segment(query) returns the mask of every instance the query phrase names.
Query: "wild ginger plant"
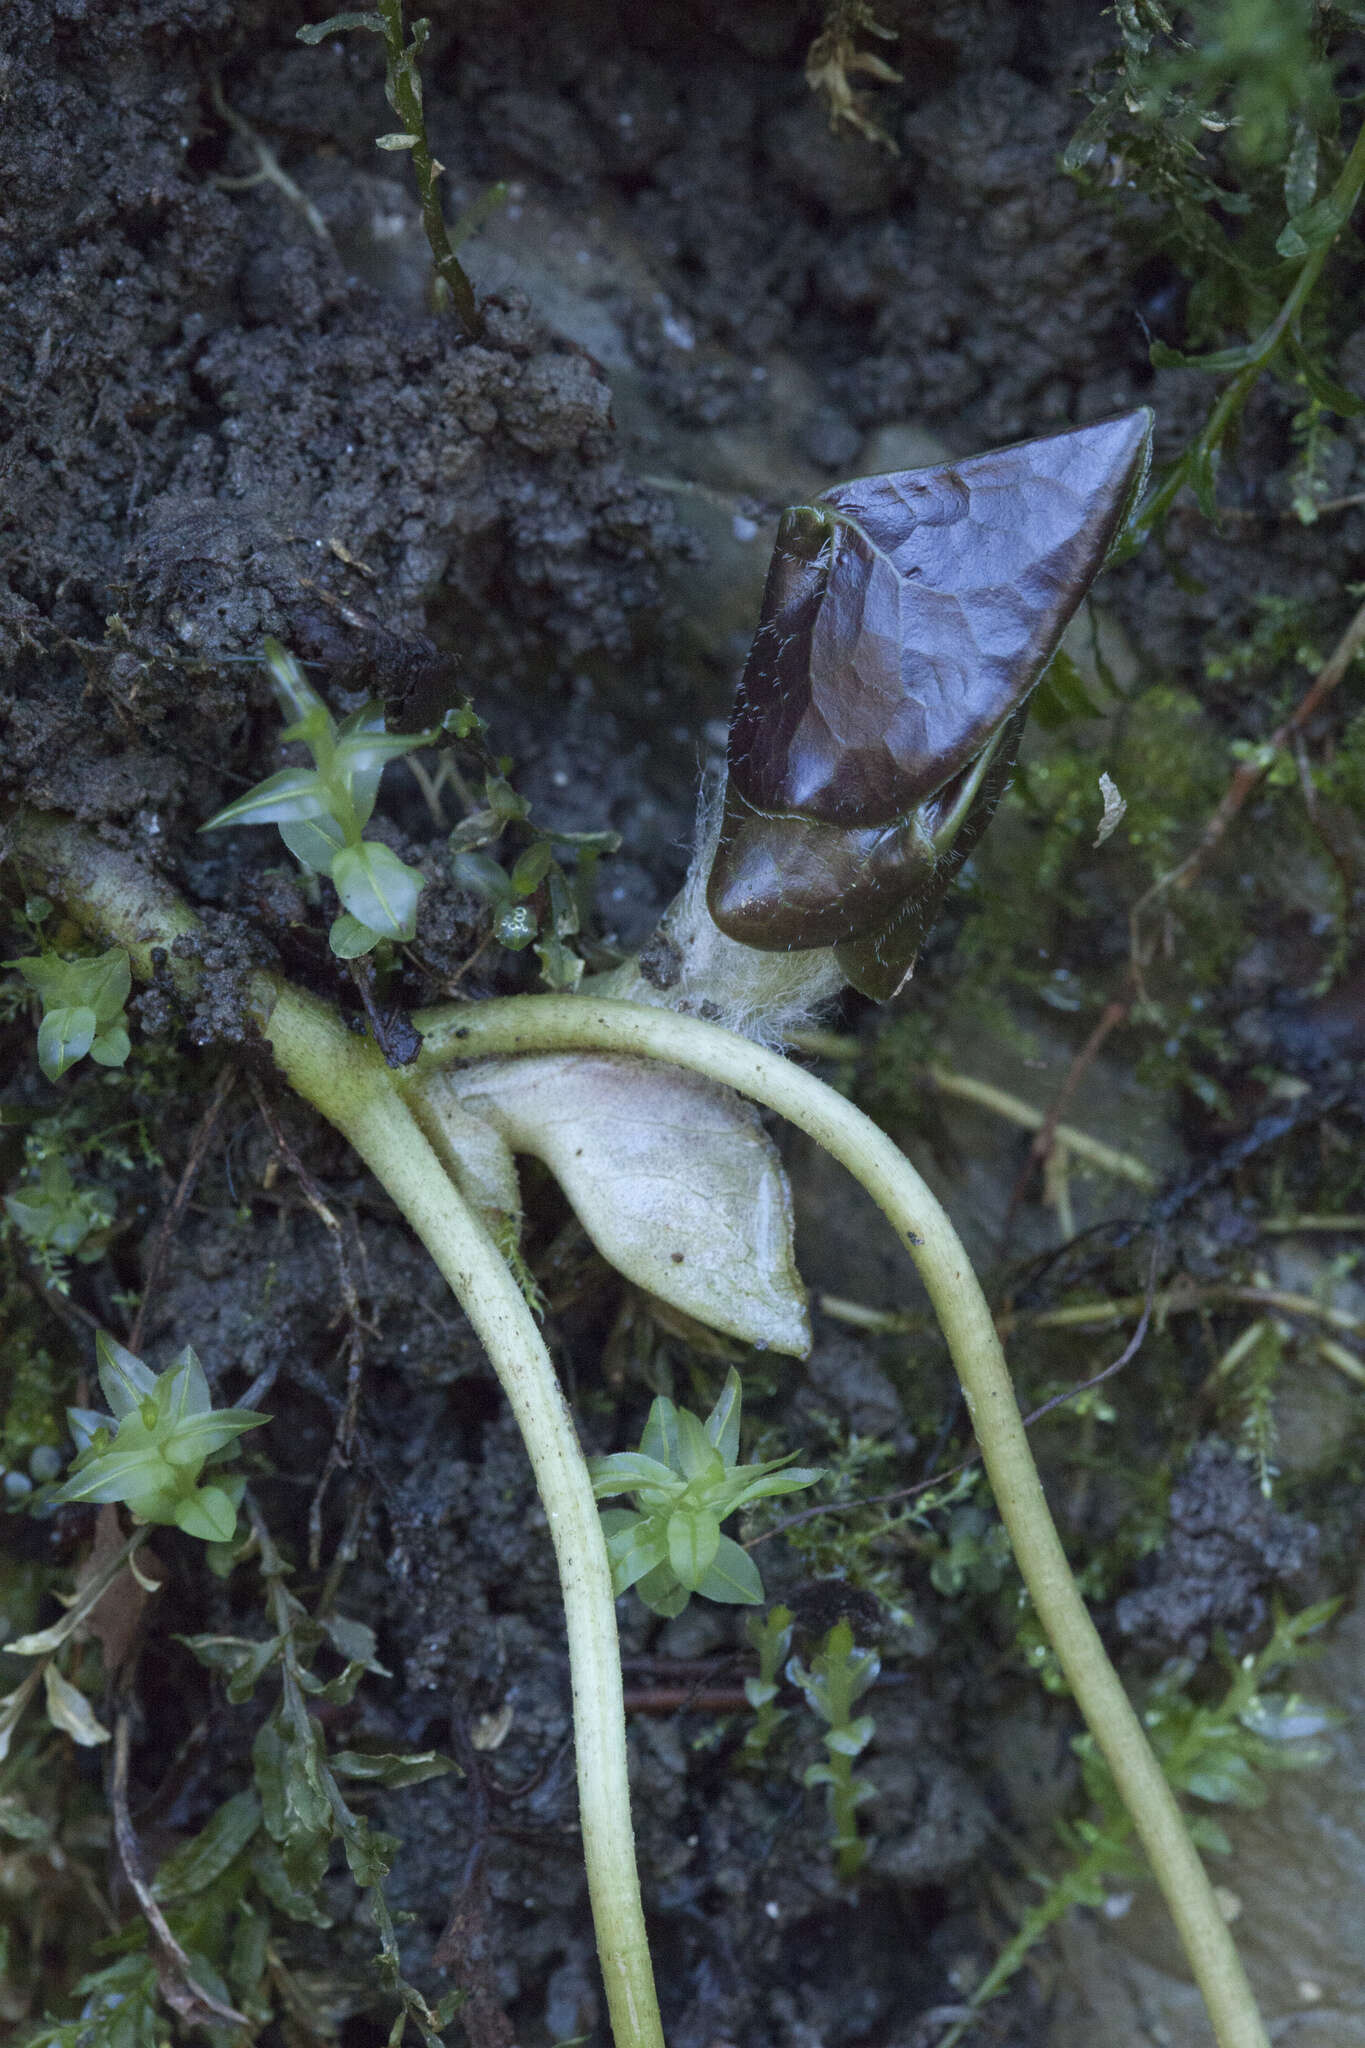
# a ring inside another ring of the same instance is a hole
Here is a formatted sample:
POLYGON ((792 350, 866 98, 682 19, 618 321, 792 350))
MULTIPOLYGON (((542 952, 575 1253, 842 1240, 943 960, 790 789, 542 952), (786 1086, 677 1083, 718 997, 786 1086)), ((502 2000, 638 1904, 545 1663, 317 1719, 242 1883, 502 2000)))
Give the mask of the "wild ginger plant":
MULTIPOLYGON (((730 741, 730 787, 664 934, 679 969, 668 990, 630 969, 604 985, 419 1012, 420 1056, 394 1069, 323 1000, 261 970, 247 992, 263 1038, 288 1082, 346 1136, 427 1247, 490 1354, 528 1448, 559 1564, 573 1677, 580 1809, 590 1894, 616 2048, 663 2048, 631 1832, 612 1564, 572 1419, 536 1321, 498 1245, 520 1213, 512 1155, 533 1150, 547 1162, 603 1253, 652 1292, 730 1334, 800 1355, 809 1343, 804 1298, 792 1258, 790 1205, 779 1159, 743 1097, 788 1117, 851 1171, 883 1209, 921 1273, 963 1385, 986 1471, 1032 1602, 1167 1898, 1222 2048, 1264 2048, 1267 2039, 1229 1933, 1174 1796, 1082 1602, 1047 1508, 989 1307, 948 1218, 895 1145, 848 1101, 755 1038, 668 1005, 701 1003, 768 1038, 845 982, 884 995, 904 981, 941 897, 998 800, 1028 704, 1067 622, 1118 535, 1144 472, 1150 421, 1143 413, 964 462, 836 487, 784 519, 730 741)), ((195 924, 191 911, 131 856, 91 845, 73 824, 27 815, 14 828, 23 855, 84 922, 128 947, 138 973, 195 924)), ((195 965, 177 956, 170 970, 191 988, 195 965)))

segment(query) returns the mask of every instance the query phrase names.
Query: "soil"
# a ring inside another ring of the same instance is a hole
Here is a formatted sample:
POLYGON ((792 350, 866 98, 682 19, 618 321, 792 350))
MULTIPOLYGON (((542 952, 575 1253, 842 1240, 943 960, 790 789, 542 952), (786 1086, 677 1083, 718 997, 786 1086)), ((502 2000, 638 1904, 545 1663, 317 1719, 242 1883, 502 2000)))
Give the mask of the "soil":
MULTIPOLYGON (((156 855, 205 917, 210 993, 190 1019, 158 988, 134 1006, 171 1079, 138 1082, 160 1164, 129 1168, 119 1205, 140 1219, 101 1265, 74 1269, 72 1304, 123 1331, 200 1108, 225 1054, 269 1090, 236 994, 244 966, 268 956, 358 1014, 312 910, 255 833, 196 838, 197 825, 276 764, 277 720, 259 654, 267 634, 293 648, 339 710, 378 694, 398 729, 435 722, 469 692, 538 822, 622 835, 598 894, 603 942, 639 946, 682 878, 699 762, 713 756, 757 602, 775 507, 797 493, 938 449, 963 453, 1148 402, 1170 453, 1208 406, 1207 380, 1149 367, 1146 343, 1180 286, 1057 166, 1111 21, 1081 0, 883 0, 905 85, 878 97, 899 153, 831 129, 802 72, 817 13, 785 0, 437 8, 423 62, 429 124, 454 214, 502 178, 511 196, 467 251, 485 322, 475 341, 429 304, 427 259, 404 157, 373 148, 389 127, 378 41, 362 32, 298 46, 305 10, 256 0, 11 0, 0 36, 0 192, 12 238, 0 260, 0 797, 73 814, 156 855)), ((341 1610, 375 1626, 391 1681, 369 1678, 342 1717, 348 1743, 451 1751, 472 1772, 389 1796, 375 1814, 403 1840, 390 1885, 410 1975, 433 1996, 461 1977, 430 1960, 477 1852, 483 2027, 500 2008, 525 2048, 604 2033, 577 1842, 568 1687, 551 1553, 523 1453, 490 1371, 443 1285, 338 1140, 298 1106, 278 1102, 291 1141, 336 1210, 366 1321, 359 1449, 319 1508, 324 1563, 346 1542, 341 1610)), ((731 1610, 696 1610, 667 1626, 622 1603, 630 1687, 678 1686, 677 1705, 631 1719, 640 1855, 672 2048, 924 2048, 1000 1943, 990 1885, 1003 1829, 1048 1837, 1010 1748, 1031 1698, 983 1604, 969 1623, 921 1574, 910 1619, 872 1606, 861 1626, 880 1638, 873 1854, 854 1894, 833 1876, 821 1806, 784 1771, 734 1771, 735 1722, 688 1706, 689 1685, 738 1683, 746 1642, 731 1610)), ((269 1522, 305 1566, 309 1507, 343 1403, 333 1243, 286 1171, 241 1079, 150 1301, 143 1348, 158 1363, 189 1340, 225 1400, 268 1375, 271 1465, 255 1482, 269 1522)), ((1175 687, 1203 690, 1202 644, 1249 628, 1260 589, 1332 606, 1365 555, 1365 513, 1320 529, 1268 517, 1216 533, 1189 513, 1105 586, 1108 614, 1175 687)), ((1242 1463, 1197 1451, 1172 1499, 1173 1535, 1129 1583, 1115 1621, 1148 1660, 1202 1653, 1215 1629, 1253 1636, 1280 1581, 1297 1601, 1321 1588, 1307 1519, 1265 1511, 1242 1463)), ((179 1840, 245 1781, 255 1708, 228 1709, 173 1636, 246 1625, 252 1590, 209 1580, 187 1540, 164 1538, 176 1588, 142 1658, 133 1778, 144 1799, 199 1727, 157 1826, 179 1840)), ((764 1430, 806 1443, 827 1418, 901 1450, 958 1422, 944 1376, 926 1402, 905 1359, 825 1323, 805 1376, 759 1371, 764 1430)), ((527 1193, 556 1351, 593 1450, 633 1442, 650 1390, 601 1368, 622 1300, 545 1183, 527 1193)), ((472 996, 534 986, 534 958, 487 947, 484 909, 450 879, 444 840, 416 778, 391 773, 375 829, 428 876, 420 951, 388 998, 413 1007, 454 982, 472 996)), ((330 1931, 289 1928, 291 1966, 352 2048, 383 2040, 390 2020, 368 1973, 374 1933, 345 1878, 333 1877, 330 1931)), ((877 1305, 905 1297, 896 1256, 798 1146, 791 1153, 815 1283, 877 1305)), ((926 1163, 976 1243, 995 1242, 1021 1158, 967 1118, 926 1137, 926 1163)), ((1288 401, 1267 388, 1250 406, 1235 488, 1265 512, 1282 477, 1288 401)), ((820 1564, 771 1544, 766 1588, 804 1613, 802 1652, 818 1639, 820 1564)), ((1023 1976, 989 2020, 996 2048, 1050 2040, 1046 1989, 1023 1976)), ((1189 1176, 1211 1127, 1172 1093, 1155 1114, 1164 1166, 1189 1176)), ((1075 1790, 1061 1707, 1040 1733, 1046 1810, 1075 1790)), ((1127 1506, 1103 1482, 1072 1506, 1071 1535, 1103 1541, 1127 1506)), ((1256 1015, 1266 1017, 1303 919, 1270 944, 1256 1015)), ((1365 486, 1365 442, 1340 437, 1333 493, 1365 486)), ((85 1333, 46 1305, 42 1340, 75 1360, 85 1333)), ((1196 1212, 1212 1260, 1232 1225, 1207 1204, 1196 1212)), ((1264 729, 1229 689, 1229 735, 1264 729)), ((1030 1208, 1019 1243, 1041 1246, 1051 1222, 1030 1208)), ((11 1097, 50 1107, 27 1068, 11 1097)), ((17 1075, 29 1060, 22 1022, 7 1041, 17 1075)))

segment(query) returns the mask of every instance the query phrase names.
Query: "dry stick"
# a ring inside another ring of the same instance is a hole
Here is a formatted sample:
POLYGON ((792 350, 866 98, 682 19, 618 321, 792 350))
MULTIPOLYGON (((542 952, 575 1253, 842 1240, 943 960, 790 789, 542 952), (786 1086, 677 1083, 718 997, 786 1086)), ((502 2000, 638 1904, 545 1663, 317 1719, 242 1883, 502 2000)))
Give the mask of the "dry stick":
POLYGON ((336 1471, 349 1465, 354 1448, 363 1378, 365 1325, 349 1265, 341 1226, 317 1183, 291 1145, 263 1089, 253 1075, 250 1083, 253 1096, 279 1155, 297 1181, 307 1203, 328 1233, 336 1263, 347 1334, 342 1350, 347 1362, 345 1401, 337 1420, 328 1454, 310 1504, 308 1562, 311 1571, 320 1568, 322 1540, 322 1507, 329 1484, 336 1471))
MULTIPOLYGON (((1068 1152, 1103 1172, 1154 1194, 1159 1186, 1156 1174, 1140 1160, 1060 1120, 1080 1078, 1080 1071, 1067 1076, 1049 1111, 1040 1111, 997 1086, 931 1063, 922 1070, 937 1091, 980 1106, 1017 1125, 1038 1132, 1030 1154, 1043 1161, 1056 1143, 1068 1152)), ((1081 1058, 1094 1058, 1094 1052, 1087 1047, 1081 1058)))
POLYGON ((1073 1098, 1082 1078, 1094 1061, 1108 1036, 1127 1014, 1127 1004, 1109 1003, 1086 1042, 1071 1064, 1031 1143, 1028 1156, 1016 1180, 1007 1209, 1003 1237, 1008 1239, 1016 1211, 1034 1170, 1046 1167, 1058 1138, 1063 1115, 1073 1098))
POLYGON ((446 1278, 492 1361, 523 1436, 546 1512, 561 1579, 569 1644, 581 1826, 593 1916, 612 2027, 618 2048, 664 2048, 631 1833, 622 1686, 611 1574, 597 1506, 572 1418, 542 1337, 507 1265, 482 1223, 458 1193, 399 1090, 398 1076, 384 1066, 373 1046, 350 1035, 324 1006, 285 988, 272 1009, 265 1033, 290 1082, 341 1131, 400 1208, 446 1278))
MULTIPOLYGON (((824 1503, 798 1512, 780 1521, 743 1547, 751 1549, 770 1538, 823 1515, 904 1502, 948 1483, 980 1461, 982 1454, 979 1447, 954 1466, 933 1473, 909 1487, 878 1496, 862 1497, 844 1502, 824 1503)), ((1153 1241, 1146 1294, 1137 1328, 1119 1356, 1085 1380, 1074 1384, 1022 1417, 1025 1431, 1050 1413, 1113 1377, 1131 1362, 1145 1341, 1155 1299, 1155 1276, 1161 1245, 1159 1235, 1153 1241)))
POLYGON ((216 1997, 196 1980, 191 1961, 169 1926, 143 1871, 140 1849, 130 1815, 127 1795, 130 1712, 124 1704, 116 1715, 110 1793, 115 1839, 123 1874, 150 1929, 155 1946, 160 1987, 170 2006, 191 2026, 248 2027, 247 2017, 216 1997))
POLYGON ((1079 1594, 1047 1506, 988 1304, 953 1227, 912 1166, 877 1126, 820 1082, 786 1060, 728 1032, 666 1011, 576 997, 535 996, 429 1013, 416 1019, 426 1041, 422 1059, 403 1081, 409 1091, 451 1061, 539 1052, 605 1051, 674 1062, 731 1087, 787 1117, 848 1168, 880 1205, 914 1259, 943 1328, 962 1385, 993 1491, 1026 1586, 1075 1697, 1116 1782, 1167 1902, 1222 2048, 1267 2048, 1267 2035, 1216 1898, 1172 1793, 1079 1594))
POLYGON ((1188 890, 1242 808, 1282 752, 1344 678, 1356 654, 1365 646, 1365 603, 1360 605, 1306 694, 1250 761, 1240 763, 1195 848, 1177 868, 1159 881, 1135 907, 1134 917, 1139 916, 1145 904, 1168 887, 1188 890))
POLYGON ((135 1317, 127 1337, 127 1349, 140 1356, 144 1325, 148 1306, 160 1282, 174 1233, 190 1200, 219 1119, 237 1076, 237 1068, 230 1064, 221 1073, 206 1110, 192 1137, 187 1161, 171 1203, 159 1229, 135 1317))

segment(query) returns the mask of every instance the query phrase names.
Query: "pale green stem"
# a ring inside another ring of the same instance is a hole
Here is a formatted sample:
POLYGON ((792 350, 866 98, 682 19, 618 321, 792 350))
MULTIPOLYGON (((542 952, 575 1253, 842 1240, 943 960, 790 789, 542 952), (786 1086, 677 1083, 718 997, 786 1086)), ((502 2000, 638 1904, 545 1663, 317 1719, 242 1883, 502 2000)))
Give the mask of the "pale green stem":
POLYGON ((428 1012, 414 1020, 425 1037, 423 1054, 402 1085, 420 1087, 423 1074, 454 1061, 547 1051, 607 1051, 669 1061, 722 1082, 787 1117, 848 1168, 882 1208, 915 1262, 941 1322, 966 1398, 987 1473, 1025 1583, 1082 1714, 1109 1766, 1167 1901, 1221 2048, 1268 2048, 1267 2035, 1217 1900, 1170 1789, 1080 1596, 1050 1515, 990 1310, 952 1225, 911 1165, 880 1129, 827 1086, 778 1055, 716 1027, 664 1010, 583 998, 536 996, 428 1012))
POLYGON ((581 1830, 598 1949, 616 2048, 664 2048, 636 1869, 630 1811, 623 1695, 612 1580, 598 1511, 569 1408, 533 1317, 494 1242, 454 1186, 373 1047, 347 1033, 328 1009, 286 988, 272 1010, 265 1033, 290 1083, 342 1132, 398 1206, 450 1285, 489 1355, 521 1430, 546 1513, 559 1571, 568 1635, 581 1830))

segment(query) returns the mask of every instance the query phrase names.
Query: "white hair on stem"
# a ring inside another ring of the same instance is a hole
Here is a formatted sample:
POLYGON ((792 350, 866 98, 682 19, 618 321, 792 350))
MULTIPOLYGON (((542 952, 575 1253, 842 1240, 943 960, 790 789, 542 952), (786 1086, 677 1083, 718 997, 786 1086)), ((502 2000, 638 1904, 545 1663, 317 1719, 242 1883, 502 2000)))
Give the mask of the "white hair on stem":
POLYGON ((706 901, 707 884, 722 824, 724 775, 704 777, 699 797, 694 851, 682 889, 662 919, 655 940, 644 956, 661 955, 663 970, 641 969, 638 958, 593 981, 589 992, 676 1010, 715 1022, 766 1045, 778 1046, 794 1031, 812 1023, 847 983, 830 948, 782 952, 759 951, 730 939, 713 923, 706 901))

